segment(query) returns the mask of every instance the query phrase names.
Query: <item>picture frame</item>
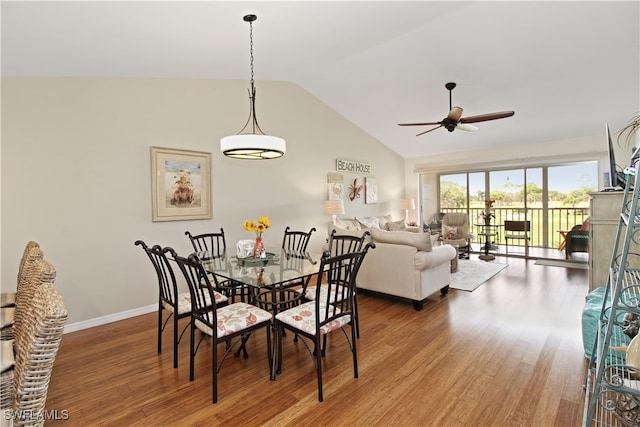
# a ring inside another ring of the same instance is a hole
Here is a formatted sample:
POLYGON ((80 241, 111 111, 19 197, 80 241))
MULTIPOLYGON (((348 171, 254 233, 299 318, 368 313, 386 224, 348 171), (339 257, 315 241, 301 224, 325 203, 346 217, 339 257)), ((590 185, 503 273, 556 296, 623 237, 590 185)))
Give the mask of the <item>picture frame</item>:
POLYGON ((365 177, 365 204, 374 204, 378 203, 378 191, 377 182, 375 177, 365 177))
POLYGON ((156 147, 151 147, 152 218, 152 222, 187 220, 212 219, 211 176, 211 153, 197 151, 156 147))

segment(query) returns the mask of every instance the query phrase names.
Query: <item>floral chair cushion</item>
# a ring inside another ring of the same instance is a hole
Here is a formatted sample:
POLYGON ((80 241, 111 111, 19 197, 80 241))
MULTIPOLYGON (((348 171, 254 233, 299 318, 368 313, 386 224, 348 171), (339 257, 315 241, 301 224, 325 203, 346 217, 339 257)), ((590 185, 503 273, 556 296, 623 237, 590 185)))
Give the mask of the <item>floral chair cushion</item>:
MULTIPOLYGON (((240 302, 217 308, 217 337, 220 338, 229 335, 260 323, 267 322, 272 319, 272 315, 267 311, 250 304, 240 302)), ((213 329, 199 320, 195 320, 195 326, 209 336, 213 336, 213 329)), ((208 312, 209 320, 212 316, 212 312, 208 312)))
MULTIPOLYGON (((190 293, 181 293, 177 295, 178 309, 178 314, 182 314, 187 313, 191 311, 191 297, 190 293)), ((217 305, 228 301, 227 297, 220 293, 214 290, 214 297, 217 305)), ((172 312, 173 312, 173 307, 169 304, 164 301, 163 300, 162 304, 164 308, 172 312)), ((208 294, 205 294, 205 301, 208 306, 211 302, 208 294)))
MULTIPOLYGON (((303 296, 308 300, 315 300, 316 294, 316 286, 310 286, 306 288, 306 292, 303 296)), ((323 284, 320 289, 321 301, 323 302, 327 300, 327 293, 329 289, 329 285, 323 284)), ((331 298, 330 303, 336 302, 336 285, 331 285, 331 298)), ((341 292, 345 297, 347 293, 347 289, 343 286, 338 285, 339 287, 338 292, 341 292)))
MULTIPOLYGON (((282 312, 276 315, 276 319, 294 327, 311 335, 315 335, 316 331, 315 317, 316 301, 310 301, 282 312)), ((342 316, 323 326, 320 330, 320 336, 342 327, 351 321, 351 316, 342 316)), ((329 306, 329 314, 339 313, 339 309, 333 306, 329 306)), ((324 310, 321 310, 321 321, 325 319, 324 314, 324 310)))

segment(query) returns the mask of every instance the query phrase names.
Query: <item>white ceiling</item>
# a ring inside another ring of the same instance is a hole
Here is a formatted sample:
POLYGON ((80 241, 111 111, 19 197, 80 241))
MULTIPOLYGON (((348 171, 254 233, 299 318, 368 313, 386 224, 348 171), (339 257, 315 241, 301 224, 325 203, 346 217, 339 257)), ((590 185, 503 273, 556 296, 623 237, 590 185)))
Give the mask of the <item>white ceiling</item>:
POLYGON ((259 92, 260 80, 294 81, 403 157, 420 157, 441 153, 601 135, 605 121, 617 131, 640 109, 640 5, 638 1, 471 2, 399 1, 270 2, 166 1, 1 2, 1 68, 3 76, 91 76, 249 79, 249 26, 241 18, 250 12, 259 16, 254 25, 255 80, 259 92), (451 80, 459 84, 453 93, 453 104, 463 107, 465 116, 515 109, 515 117, 476 124, 480 129, 473 133, 440 129, 416 139, 415 134, 428 128, 402 128, 396 123, 443 120, 449 110, 448 93, 443 85, 451 80))

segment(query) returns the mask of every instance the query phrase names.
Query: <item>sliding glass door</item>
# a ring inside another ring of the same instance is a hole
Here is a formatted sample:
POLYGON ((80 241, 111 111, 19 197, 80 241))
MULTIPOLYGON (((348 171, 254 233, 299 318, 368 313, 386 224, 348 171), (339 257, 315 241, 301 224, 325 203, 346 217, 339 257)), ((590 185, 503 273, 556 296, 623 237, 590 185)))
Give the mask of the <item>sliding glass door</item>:
POLYGON ((587 162, 578 164, 450 174, 442 174, 439 178, 439 212, 468 212, 471 225, 478 224, 485 206, 485 200, 493 200, 493 221, 497 224, 502 224, 507 220, 515 220, 530 221, 530 246, 540 248, 557 248, 561 245, 562 233, 577 224, 581 224, 588 217, 589 193, 597 190, 597 162, 587 162))

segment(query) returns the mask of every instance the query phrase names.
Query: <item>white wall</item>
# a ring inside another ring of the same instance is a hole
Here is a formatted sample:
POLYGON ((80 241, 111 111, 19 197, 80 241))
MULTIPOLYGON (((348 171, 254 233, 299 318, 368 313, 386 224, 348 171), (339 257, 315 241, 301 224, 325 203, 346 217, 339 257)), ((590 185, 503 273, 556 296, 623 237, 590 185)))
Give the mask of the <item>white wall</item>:
MULTIPOLYGON (((322 203, 327 197, 326 175, 334 171, 337 158, 371 163, 378 184, 379 204, 364 204, 363 197, 353 202, 345 200, 346 216, 390 214, 401 219, 398 200, 404 196, 404 160, 293 83, 257 81, 257 114, 264 131, 287 139, 287 155, 281 159, 268 161, 243 161, 224 158, 219 151, 219 138, 239 131, 248 116, 247 81, 71 78, 2 78, 2 182, 1 241, 2 290, 15 290, 18 263, 27 240, 37 240, 57 270, 56 282, 68 308, 70 324, 132 311, 156 303, 157 287, 151 265, 134 240, 173 246, 181 254, 191 249, 184 231, 199 233, 224 228, 228 246, 234 246, 237 240, 252 237, 241 228, 242 221, 268 215, 274 226, 263 235, 267 245, 279 245, 285 226, 300 229, 316 228, 309 250, 319 250, 326 235, 328 218, 322 214, 322 203), (150 146, 212 151, 213 220, 151 223, 150 146)), ((345 184, 357 177, 363 183, 363 175, 345 175, 345 184)))

